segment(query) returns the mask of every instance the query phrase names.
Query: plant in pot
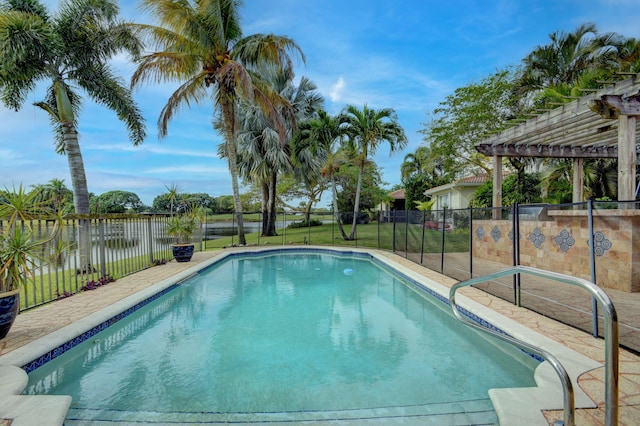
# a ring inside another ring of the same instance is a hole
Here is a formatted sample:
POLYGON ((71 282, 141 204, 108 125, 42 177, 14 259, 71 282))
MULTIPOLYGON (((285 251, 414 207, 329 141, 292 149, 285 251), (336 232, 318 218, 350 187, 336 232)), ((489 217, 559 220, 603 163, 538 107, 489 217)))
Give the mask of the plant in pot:
POLYGON ((30 224, 33 214, 43 211, 39 206, 43 205, 37 201, 39 195, 35 190, 28 194, 21 186, 17 189, 0 191, 0 332, 0 339, 4 338, 9 331, 19 311, 20 303, 20 291, 26 280, 30 276, 35 265, 34 260, 42 258, 42 246, 54 238, 58 231, 57 221, 50 235, 46 238, 40 239, 36 238, 30 224))
POLYGON ((169 218, 167 230, 168 235, 175 238, 175 243, 171 245, 174 257, 177 262, 189 262, 193 255, 195 244, 190 240, 197 227, 197 223, 196 216, 190 213, 169 218))

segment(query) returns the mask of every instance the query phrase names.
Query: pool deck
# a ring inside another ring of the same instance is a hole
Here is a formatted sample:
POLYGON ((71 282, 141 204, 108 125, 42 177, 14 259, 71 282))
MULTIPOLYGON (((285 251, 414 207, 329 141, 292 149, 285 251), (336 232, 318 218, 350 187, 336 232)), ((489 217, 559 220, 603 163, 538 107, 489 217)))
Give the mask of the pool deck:
MULTIPOLYGON (((152 267, 92 291, 88 291, 21 313, 6 338, 0 340, 0 357, 73 323, 81 321, 87 316, 116 303, 153 285, 185 271, 220 254, 222 250, 195 253, 191 262, 185 263, 170 262, 165 265, 152 267)), ((461 293, 476 302, 487 307, 604 365, 604 340, 594 339, 591 335, 514 305, 473 288, 466 288, 461 293)), ((619 363, 619 425, 640 425, 640 357, 621 348, 619 363)), ((578 380, 581 387, 597 404, 598 408, 576 410, 576 425, 604 425, 604 366, 583 374, 578 380)), ((392 253, 376 252, 417 273, 450 288, 456 281, 392 253)), ((544 414, 550 424, 562 417, 562 411, 551 411, 544 414)), ((635 315, 640 311, 640 305, 623 304, 616 309, 632 310, 635 315)), ((1 419, 7 417, 0 406, 0 426, 12 424, 1 419)), ((619 312, 621 317, 625 312, 619 312)))

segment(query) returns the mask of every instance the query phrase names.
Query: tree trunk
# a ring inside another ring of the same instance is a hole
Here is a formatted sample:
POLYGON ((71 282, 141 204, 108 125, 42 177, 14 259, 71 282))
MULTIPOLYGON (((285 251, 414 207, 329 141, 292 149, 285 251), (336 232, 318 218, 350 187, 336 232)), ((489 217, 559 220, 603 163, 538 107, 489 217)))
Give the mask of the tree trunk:
POLYGON ((345 232, 341 222, 340 216, 340 212, 338 211, 337 198, 337 192, 336 187, 335 180, 333 176, 331 176, 332 186, 333 200, 333 204, 335 216, 335 219, 338 225, 339 229, 340 232, 344 240, 348 240, 348 238, 345 232))
POLYGON ((261 211, 262 209, 262 227, 261 232, 263 237, 268 236, 268 232, 270 219, 269 202, 269 187, 267 183, 263 181, 261 184, 262 196, 261 211))
POLYGON ((246 245, 246 240, 244 230, 243 215, 239 189, 237 164, 236 127, 236 118, 235 105, 234 101, 228 93, 221 93, 221 100, 222 98, 221 106, 223 114, 225 138, 225 144, 230 173, 232 181, 232 186, 236 219, 238 230, 238 245, 246 245))
POLYGON ((311 211, 313 204, 314 203, 310 200, 307 204, 305 208, 304 216, 304 220, 309 226, 310 224, 310 217, 311 211))
POLYGON ((268 236, 277 236, 276 227, 277 214, 276 205, 276 191, 277 175, 274 171, 271 175, 271 181, 268 186, 269 195, 268 200, 269 222, 266 231, 268 236))
MULTIPOLYGON (((89 199, 89 195, 83 161, 78 139, 78 134, 73 122, 65 122, 62 127, 64 132, 63 136, 64 144, 68 162, 74 196, 74 202, 75 214, 90 214, 89 199)), ((85 273, 93 273, 93 268, 91 262, 91 237, 90 220, 85 218, 78 221, 78 245, 79 265, 78 272, 85 273)))
POLYGON ((351 232, 349 237, 350 241, 355 239, 355 234, 357 223, 357 218, 359 210, 359 203, 361 188, 362 178, 364 167, 364 161, 360 167, 359 171, 358 178, 356 193, 354 204, 354 213, 351 232))
POLYGON ((71 178, 73 192, 74 194, 74 205, 76 214, 89 214, 89 196, 83 160, 78 141, 78 135, 74 123, 65 123, 63 126, 63 135, 65 150, 67 156, 71 178))

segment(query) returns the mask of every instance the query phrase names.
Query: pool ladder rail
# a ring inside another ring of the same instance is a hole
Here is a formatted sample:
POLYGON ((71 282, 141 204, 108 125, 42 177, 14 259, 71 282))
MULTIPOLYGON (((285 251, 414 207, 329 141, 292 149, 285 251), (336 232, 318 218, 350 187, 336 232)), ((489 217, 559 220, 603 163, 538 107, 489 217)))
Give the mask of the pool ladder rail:
POLYGON ((605 364, 605 426, 614 426, 618 424, 618 391, 619 383, 618 322, 616 310, 607 294, 598 286, 587 280, 567 275, 525 266, 515 266, 498 272, 460 282, 452 286, 449 293, 450 305, 457 319, 472 327, 476 328, 527 351, 543 358, 552 366, 558 375, 563 386, 564 412, 564 422, 560 420, 554 422, 554 426, 575 426, 575 416, 574 390, 569 376, 565 369, 555 356, 549 352, 518 339, 483 326, 473 321, 461 313, 455 299, 455 295, 458 289, 492 280, 497 278, 519 274, 528 274, 576 286, 586 290, 596 299, 603 309, 604 314, 605 364))

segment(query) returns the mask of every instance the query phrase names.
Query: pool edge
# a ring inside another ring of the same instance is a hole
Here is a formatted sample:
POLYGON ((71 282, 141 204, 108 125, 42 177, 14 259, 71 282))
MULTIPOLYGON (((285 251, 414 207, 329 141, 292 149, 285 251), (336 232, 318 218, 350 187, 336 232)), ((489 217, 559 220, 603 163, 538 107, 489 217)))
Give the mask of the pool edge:
MULTIPOLYGON (((45 354, 63 346, 74 339, 119 314, 187 279, 191 276, 230 256, 244 255, 248 253, 259 254, 282 251, 301 251, 315 250, 339 253, 355 253, 368 256, 392 268, 448 300, 449 288, 391 259, 388 253, 370 249, 306 246, 295 247, 245 248, 225 251, 121 300, 78 321, 0 357, 0 365, 14 365, 22 367, 45 354)), ((554 410, 562 408, 562 393, 558 379, 544 372, 540 374, 536 371, 537 388, 495 389, 490 391, 490 396, 500 419, 500 425, 519 424, 548 424, 542 414, 542 410, 554 410), (523 405, 518 401, 526 401, 527 410, 523 410, 523 405), (537 401, 535 408, 532 401, 537 401)), ((527 327, 460 294, 460 305, 471 313, 515 337, 522 339, 548 350, 558 357, 570 374, 576 393, 576 408, 590 408, 596 406, 577 384, 578 377, 583 373, 603 365, 527 327)))

